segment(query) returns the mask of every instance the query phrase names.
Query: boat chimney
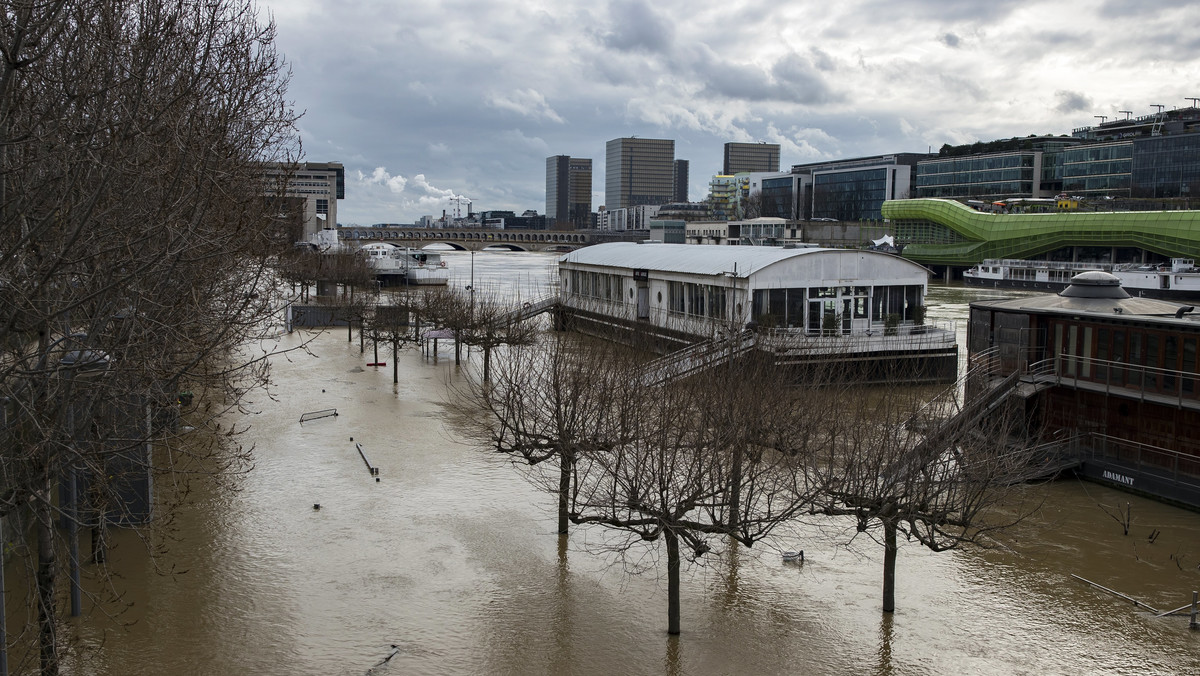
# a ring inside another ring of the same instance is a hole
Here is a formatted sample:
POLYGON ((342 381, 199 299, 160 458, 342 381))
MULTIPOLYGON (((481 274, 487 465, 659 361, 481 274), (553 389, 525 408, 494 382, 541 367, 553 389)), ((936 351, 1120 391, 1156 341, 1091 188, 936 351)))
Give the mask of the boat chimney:
POLYGON ((1194 310, 1194 306, 1181 306, 1176 310, 1175 315, 1176 319, 1182 318, 1184 314, 1190 312, 1194 310))

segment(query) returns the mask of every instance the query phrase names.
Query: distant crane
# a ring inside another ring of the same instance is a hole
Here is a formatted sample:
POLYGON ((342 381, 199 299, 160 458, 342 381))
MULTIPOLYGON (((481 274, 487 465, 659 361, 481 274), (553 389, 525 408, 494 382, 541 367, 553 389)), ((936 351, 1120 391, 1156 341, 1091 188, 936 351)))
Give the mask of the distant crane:
POLYGON ((1101 120, 1101 125, 1102 125, 1107 121, 1108 117, 1109 116, 1099 115, 1094 115, 1093 117, 1101 120))
POLYGON ((1131 115, 1133 111, 1123 110, 1117 112, 1122 113, 1126 115, 1126 120, 1129 120, 1131 115))
POLYGON ((459 220, 461 217, 461 208, 464 204, 468 205, 472 204, 472 200, 460 195, 455 195, 449 200, 455 204, 455 221, 459 220))

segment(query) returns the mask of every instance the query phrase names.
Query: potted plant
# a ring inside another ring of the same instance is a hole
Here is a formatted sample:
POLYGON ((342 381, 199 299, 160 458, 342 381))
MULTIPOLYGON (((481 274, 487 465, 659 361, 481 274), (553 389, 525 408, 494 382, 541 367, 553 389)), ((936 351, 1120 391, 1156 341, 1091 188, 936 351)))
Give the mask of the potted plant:
POLYGON ((898 335, 898 327, 900 323, 900 315, 897 313, 890 313, 885 316, 884 325, 884 336, 893 336, 898 335))

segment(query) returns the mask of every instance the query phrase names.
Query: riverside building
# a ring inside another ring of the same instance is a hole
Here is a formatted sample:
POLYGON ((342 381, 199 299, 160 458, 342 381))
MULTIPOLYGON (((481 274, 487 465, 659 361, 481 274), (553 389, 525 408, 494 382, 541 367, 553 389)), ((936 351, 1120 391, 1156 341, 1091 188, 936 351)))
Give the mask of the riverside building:
POLYGON ((1062 457, 1079 463, 1075 471, 1090 479, 1124 489, 1200 509, 1200 425, 1200 373, 1197 353, 1200 348, 1200 324, 1189 305, 1129 296, 1116 276, 1098 270, 1078 274, 1060 294, 971 302, 967 342, 970 362, 990 376, 967 390, 968 401, 1005 395, 1022 403, 1030 423, 1030 434, 1047 442, 1047 457, 1062 457))
POLYGON ((879 377, 903 367, 907 380, 954 381, 957 364, 957 347, 953 325, 926 321, 924 304, 929 272, 921 266, 894 255, 860 250, 640 243, 611 243, 585 247, 559 259, 561 322, 583 332, 632 340, 643 338, 663 352, 723 345, 722 340, 743 333, 753 337, 741 346, 761 351, 782 364, 842 363, 856 365, 867 377, 879 377))

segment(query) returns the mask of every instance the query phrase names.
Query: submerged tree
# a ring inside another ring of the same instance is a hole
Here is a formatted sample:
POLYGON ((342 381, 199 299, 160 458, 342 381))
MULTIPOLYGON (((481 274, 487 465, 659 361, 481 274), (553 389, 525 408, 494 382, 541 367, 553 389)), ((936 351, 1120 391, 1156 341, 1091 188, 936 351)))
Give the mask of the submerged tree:
POLYGON ((895 607, 895 570, 900 534, 934 551, 945 551, 968 543, 987 544, 991 535, 1020 521, 1032 508, 1021 505, 1021 483, 1037 476, 1033 454, 1020 427, 1025 422, 1022 408, 1008 403, 1000 390, 961 406, 954 386, 926 401, 926 388, 891 384, 873 389, 850 387, 829 390, 829 399, 837 401, 844 415, 827 421, 829 438, 810 466, 810 483, 820 496, 813 512, 853 518, 857 532, 869 534, 884 546, 883 611, 892 612, 895 607))
POLYGON ((266 378, 264 355, 244 348, 263 333, 279 305, 271 262, 275 241, 265 203, 262 161, 287 162, 295 146, 294 116, 286 99, 287 72, 273 45, 274 27, 260 22, 251 0, 186 0, 165 4, 127 0, 31 1, 12 2, 0 16, 0 262, 0 394, 5 404, 0 451, 0 517, 32 525, 34 544, 13 548, 34 591, 28 608, 39 630, 15 635, 21 642, 17 670, 57 674, 60 648, 57 585, 63 570, 78 571, 78 554, 59 560, 56 521, 63 520, 72 534, 88 512, 103 542, 103 524, 143 522, 145 505, 131 505, 127 483, 132 476, 225 474, 249 466, 220 417, 266 378), (174 437, 182 398, 189 425, 199 430, 185 442, 174 437), (52 496, 61 481, 65 500, 52 496))
POLYGON ((760 355, 741 358, 728 368, 719 367, 653 387, 638 387, 636 378, 607 405, 621 412, 609 419, 619 427, 606 435, 616 443, 588 448, 578 461, 571 516, 575 523, 599 525, 628 535, 615 546, 623 550, 640 542, 663 541, 667 556, 668 603, 668 633, 680 633, 680 570, 683 559, 694 560, 731 541, 748 548, 771 535, 777 527, 807 510, 811 499, 805 479, 803 454, 780 452, 773 432, 790 425, 779 420, 808 413, 787 403, 787 371, 775 368, 770 358, 760 355))

